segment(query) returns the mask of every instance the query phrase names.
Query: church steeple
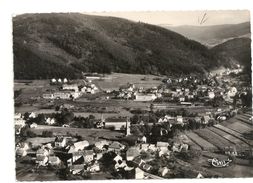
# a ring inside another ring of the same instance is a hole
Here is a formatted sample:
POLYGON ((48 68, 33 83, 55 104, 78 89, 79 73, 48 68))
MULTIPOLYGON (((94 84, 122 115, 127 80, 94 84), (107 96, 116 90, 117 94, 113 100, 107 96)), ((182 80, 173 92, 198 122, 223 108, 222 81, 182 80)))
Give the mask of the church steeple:
POLYGON ((129 117, 127 117, 126 124, 126 136, 131 135, 130 128, 130 124, 129 117))

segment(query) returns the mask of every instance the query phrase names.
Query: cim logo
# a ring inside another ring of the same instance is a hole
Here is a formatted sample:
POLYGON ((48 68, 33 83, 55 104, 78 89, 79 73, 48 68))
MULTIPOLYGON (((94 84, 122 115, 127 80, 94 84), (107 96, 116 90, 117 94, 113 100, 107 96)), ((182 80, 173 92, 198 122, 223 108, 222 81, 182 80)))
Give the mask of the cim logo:
POLYGON ((232 161, 232 160, 229 159, 229 158, 226 160, 219 160, 216 158, 212 158, 214 159, 208 159, 208 162, 210 162, 212 166, 220 168, 223 167, 228 167, 232 161))

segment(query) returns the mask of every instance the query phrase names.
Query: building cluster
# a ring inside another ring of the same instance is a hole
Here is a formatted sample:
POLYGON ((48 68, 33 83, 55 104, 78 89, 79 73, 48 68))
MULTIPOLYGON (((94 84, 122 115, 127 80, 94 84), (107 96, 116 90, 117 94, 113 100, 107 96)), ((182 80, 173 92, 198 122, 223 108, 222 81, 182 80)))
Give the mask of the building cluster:
POLYGON ((52 79, 51 83, 53 83, 57 82, 61 84, 61 87, 59 91, 49 92, 44 93, 42 96, 42 98, 47 99, 75 99, 87 93, 88 94, 94 94, 99 91, 96 85, 90 82, 88 82, 84 80, 83 83, 85 84, 70 84, 68 80, 66 78, 62 81, 64 82, 59 82, 59 80, 54 80, 52 79), (54 81, 56 82, 53 82, 54 81))
MULTIPOLYGON (((155 144, 149 144, 145 142, 135 143, 136 145, 128 147, 117 141, 100 140, 91 144, 86 140, 77 141, 75 138, 66 136, 57 136, 53 142, 44 143, 40 145, 36 145, 25 142, 19 142, 16 146, 16 155, 20 157, 32 156, 36 164, 36 168, 51 166, 60 167, 65 167, 68 171, 74 175, 79 175, 85 173, 91 173, 100 172, 104 165, 102 160, 106 155, 111 154, 111 158, 107 160, 109 164, 113 165, 113 169, 112 171, 120 174, 123 171, 126 175, 136 179, 146 179, 145 174, 151 174, 153 168, 151 164, 149 163, 157 158, 163 157, 169 159, 172 153, 184 151, 188 151, 188 145, 183 143, 175 143, 171 145, 167 142, 158 142, 155 144), (143 154, 147 154, 144 157, 143 154)), ((165 172, 159 176, 165 176, 165 172)))

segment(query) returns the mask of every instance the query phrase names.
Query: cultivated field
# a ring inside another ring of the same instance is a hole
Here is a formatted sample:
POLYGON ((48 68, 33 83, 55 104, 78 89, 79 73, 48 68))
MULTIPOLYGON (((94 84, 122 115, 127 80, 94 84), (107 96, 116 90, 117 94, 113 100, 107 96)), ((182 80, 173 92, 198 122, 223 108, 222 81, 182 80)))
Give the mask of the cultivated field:
POLYGON ((196 130, 193 132, 185 134, 194 142, 194 143, 198 145, 204 150, 216 150, 215 148, 222 150, 227 146, 236 146, 236 147, 249 149, 253 144, 253 139, 246 138, 246 134, 252 133, 253 131, 253 127, 249 123, 245 123, 245 120, 249 118, 250 117, 250 113, 246 113, 237 116, 219 124, 215 125, 214 127, 210 127, 203 129, 196 130))
POLYGON ((43 131, 52 131, 54 135, 67 135, 69 134, 76 135, 76 134, 81 136, 86 140, 87 140, 91 143, 97 142, 96 141, 100 138, 109 138, 107 139, 114 138, 118 138, 116 137, 122 135, 121 133, 104 129, 89 129, 75 128, 61 127, 57 127, 42 125, 38 125, 38 127, 36 128, 31 129, 32 131, 38 135, 41 135, 43 131))
POLYGON ((158 85, 162 84, 161 79, 163 77, 160 77, 152 75, 147 75, 129 74, 118 73, 114 73, 110 75, 105 75, 106 79, 98 80, 94 80, 93 82, 97 85, 103 90, 118 90, 119 88, 120 87, 126 85, 127 83, 131 83, 135 85, 137 87, 149 88, 155 86, 160 86, 158 85), (155 80, 159 78, 161 80, 155 80))

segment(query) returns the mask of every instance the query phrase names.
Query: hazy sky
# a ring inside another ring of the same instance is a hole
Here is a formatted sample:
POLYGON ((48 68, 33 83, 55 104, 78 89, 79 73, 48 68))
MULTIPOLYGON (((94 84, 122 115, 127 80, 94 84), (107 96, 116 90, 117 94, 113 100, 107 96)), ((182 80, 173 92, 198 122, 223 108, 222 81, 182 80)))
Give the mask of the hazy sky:
POLYGON ((139 21, 152 24, 169 24, 174 26, 181 25, 202 25, 202 26, 206 25, 229 24, 233 24, 240 23, 248 21, 250 21, 250 12, 246 10, 224 10, 220 11, 160 11, 154 12, 156 11, 144 12, 107 12, 91 13, 87 13, 89 14, 107 16, 111 16, 124 18, 135 21, 139 21), (203 17, 203 19, 204 23, 200 24, 200 23, 203 17))

